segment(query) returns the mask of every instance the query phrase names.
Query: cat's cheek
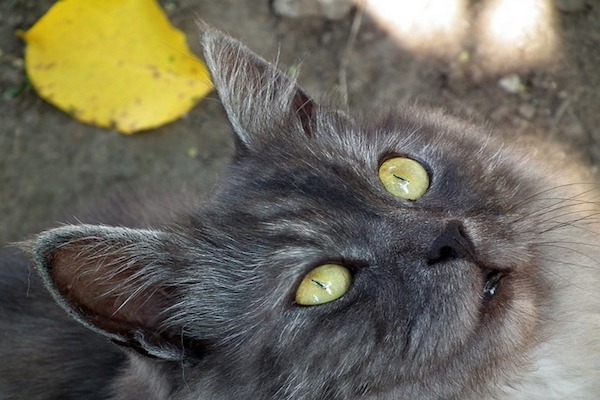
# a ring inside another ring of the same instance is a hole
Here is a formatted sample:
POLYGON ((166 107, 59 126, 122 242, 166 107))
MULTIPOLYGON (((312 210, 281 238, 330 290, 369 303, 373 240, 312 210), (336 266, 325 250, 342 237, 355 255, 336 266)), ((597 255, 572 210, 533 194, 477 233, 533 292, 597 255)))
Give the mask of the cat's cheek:
POLYGON ((543 335, 539 328, 540 324, 540 302, 543 296, 539 287, 535 285, 528 274, 519 274, 513 271, 513 274, 505 278, 497 293, 482 310, 481 319, 481 327, 494 333, 495 337, 507 338, 491 348, 496 358, 509 358, 515 354, 524 354, 536 341, 540 340, 543 335))

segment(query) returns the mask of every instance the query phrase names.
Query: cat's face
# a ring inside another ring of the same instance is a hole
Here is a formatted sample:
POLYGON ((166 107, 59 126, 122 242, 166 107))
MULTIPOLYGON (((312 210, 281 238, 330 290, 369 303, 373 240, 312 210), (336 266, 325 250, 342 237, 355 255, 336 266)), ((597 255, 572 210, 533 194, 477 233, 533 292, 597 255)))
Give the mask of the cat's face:
POLYGON ((292 398, 350 398, 362 395, 400 397, 451 397, 474 391, 483 394, 524 362, 528 347, 543 334, 538 329, 541 306, 551 298, 545 277, 544 243, 552 238, 543 234, 560 223, 546 212, 553 196, 540 196, 547 188, 546 173, 523 161, 515 149, 502 147, 483 132, 437 113, 409 108, 366 123, 316 105, 293 81, 234 41, 209 31, 205 40, 207 62, 236 134, 237 154, 221 186, 204 206, 160 232, 89 226, 60 228, 42 235, 33 246, 38 269, 58 301, 85 324, 119 342, 183 366, 189 379, 178 391, 199 395, 292 398), (393 168, 381 168, 387 161, 393 168))
MULTIPOLYGON (((272 378, 273 387, 316 385, 322 381, 327 390, 340 391, 343 399, 362 391, 377 391, 423 379, 430 390, 438 384, 448 390, 451 382, 477 379, 470 374, 485 375, 489 366, 524 350, 537 321, 536 308, 544 289, 539 280, 532 239, 529 202, 518 204, 533 195, 534 182, 519 180, 515 158, 503 159, 493 144, 475 139, 468 126, 445 124, 437 114, 430 120, 411 115, 412 110, 371 126, 360 126, 338 114, 320 114, 320 123, 309 137, 282 132, 275 146, 264 145, 239 157, 230 170, 225 184, 209 204, 209 219, 203 211, 193 217, 191 241, 198 240, 200 248, 215 228, 232 238, 229 249, 217 248, 215 257, 227 254, 228 267, 245 273, 226 290, 219 287, 210 295, 227 303, 226 311, 236 315, 222 325, 241 337, 234 341, 232 364, 241 359, 251 359, 272 378), (305 276, 322 264, 336 264, 349 269, 352 282, 341 297, 318 305, 300 305, 295 298, 305 276), (424 169, 429 183, 423 196, 409 201, 387 190, 379 169, 383 161, 398 157, 416 160, 424 169)), ((204 253, 195 264, 201 265, 204 253)))

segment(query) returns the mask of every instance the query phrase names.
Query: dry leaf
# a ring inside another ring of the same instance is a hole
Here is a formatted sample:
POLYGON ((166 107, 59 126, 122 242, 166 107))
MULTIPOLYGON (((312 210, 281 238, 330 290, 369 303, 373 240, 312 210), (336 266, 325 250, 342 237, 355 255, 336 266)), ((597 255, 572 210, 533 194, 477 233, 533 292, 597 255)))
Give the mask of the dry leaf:
POLYGON ((23 37, 27 43, 26 56, 27 73, 40 96, 81 121, 130 133, 159 126, 182 116, 212 89, 209 74, 204 64, 189 51, 184 34, 172 26, 156 0, 63 0, 56 3, 23 37))

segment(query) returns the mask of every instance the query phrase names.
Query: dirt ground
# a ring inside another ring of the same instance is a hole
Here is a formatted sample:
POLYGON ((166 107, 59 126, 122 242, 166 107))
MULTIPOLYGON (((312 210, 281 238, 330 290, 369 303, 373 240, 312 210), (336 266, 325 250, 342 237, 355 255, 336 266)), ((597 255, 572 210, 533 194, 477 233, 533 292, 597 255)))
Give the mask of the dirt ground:
MULTIPOLYGON (((241 39, 251 48, 268 59, 278 58, 282 68, 297 68, 301 60, 300 83, 315 97, 339 98, 338 80, 345 72, 350 110, 372 109, 409 101, 443 107, 452 113, 480 121, 499 134, 541 136, 565 142, 574 151, 581 151, 594 168, 600 165, 600 1, 541 1, 554 19, 542 28, 543 35, 554 35, 554 46, 542 61, 530 62, 528 48, 501 49, 495 45, 483 45, 485 36, 480 29, 487 5, 496 0, 463 1, 463 15, 453 23, 464 28, 459 45, 445 43, 451 36, 442 32, 412 44, 401 40, 370 13, 352 13, 339 20, 329 20, 319 15, 296 18, 275 15, 268 0, 162 0, 172 22, 186 33, 193 51, 201 55, 195 18, 199 17, 241 39), (434 50, 424 45, 437 43, 443 47, 434 50), (353 21, 361 24, 353 31, 353 21)), ((214 93, 195 107, 186 117, 159 129, 131 136, 84 125, 40 99, 26 82, 23 68, 24 44, 14 33, 17 29, 27 29, 49 9, 53 0, 0 0, 0 244, 21 239, 28 234, 56 224, 70 217, 83 206, 94 203, 109 193, 145 187, 167 189, 184 186, 207 193, 224 169, 232 152, 232 143, 226 118, 214 93)), ((409 38, 417 34, 414 25, 408 33, 409 38)), ((523 11, 521 17, 534 18, 523 11)))

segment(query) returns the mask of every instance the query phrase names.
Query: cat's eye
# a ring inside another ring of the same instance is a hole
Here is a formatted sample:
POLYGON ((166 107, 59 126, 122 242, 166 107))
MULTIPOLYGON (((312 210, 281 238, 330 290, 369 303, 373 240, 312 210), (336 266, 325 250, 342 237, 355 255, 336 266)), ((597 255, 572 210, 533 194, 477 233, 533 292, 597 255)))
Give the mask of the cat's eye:
POLYGON ((426 192, 429 187, 429 175, 426 169, 418 162, 412 159, 404 157, 394 157, 386 160, 379 166, 379 178, 386 190, 395 196, 408 200, 416 200, 422 197, 426 192))
POLYGON ((352 280, 352 274, 346 267, 336 264, 323 264, 310 271, 302 280, 296 292, 295 301, 297 304, 307 306, 324 304, 340 298, 349 290, 352 280))

